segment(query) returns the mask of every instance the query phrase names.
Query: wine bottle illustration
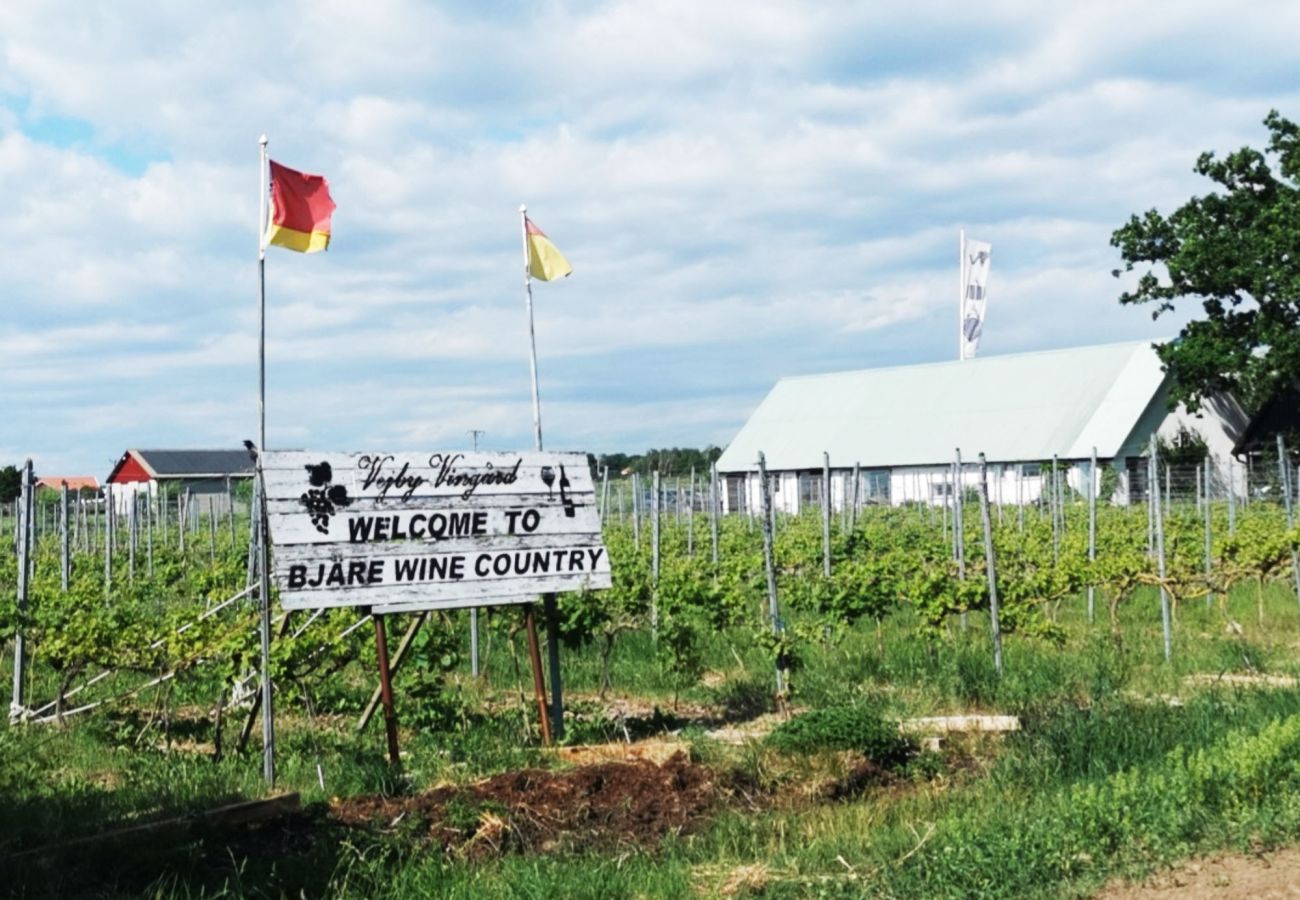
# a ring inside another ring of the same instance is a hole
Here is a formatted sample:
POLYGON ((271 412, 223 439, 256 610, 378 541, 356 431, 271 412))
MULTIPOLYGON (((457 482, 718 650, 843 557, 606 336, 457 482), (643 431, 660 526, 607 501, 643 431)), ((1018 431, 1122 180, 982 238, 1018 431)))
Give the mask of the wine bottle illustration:
POLYGON ((566 517, 572 518, 575 517, 575 503, 567 496, 567 489, 571 486, 563 465, 560 465, 560 494, 566 517))

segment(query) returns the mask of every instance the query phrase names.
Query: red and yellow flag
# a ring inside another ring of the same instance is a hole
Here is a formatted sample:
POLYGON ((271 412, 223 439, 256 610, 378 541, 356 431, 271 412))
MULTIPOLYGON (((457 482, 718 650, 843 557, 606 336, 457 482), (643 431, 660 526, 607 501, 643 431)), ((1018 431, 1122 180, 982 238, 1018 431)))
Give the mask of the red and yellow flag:
POLYGON ((271 204, 267 235, 267 243, 306 253, 328 249, 331 214, 336 207, 330 196, 328 183, 323 176, 303 173, 269 160, 271 180, 271 204))
POLYGON ((525 216, 525 225, 528 249, 528 269, 532 277, 545 281, 566 277, 573 271, 565 257, 533 222, 525 216))

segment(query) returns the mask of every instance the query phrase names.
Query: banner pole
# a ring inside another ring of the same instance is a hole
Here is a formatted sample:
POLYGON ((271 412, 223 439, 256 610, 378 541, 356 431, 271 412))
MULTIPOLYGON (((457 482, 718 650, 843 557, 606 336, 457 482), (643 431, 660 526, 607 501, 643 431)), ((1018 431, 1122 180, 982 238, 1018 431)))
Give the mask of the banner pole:
POLYGON ((264 133, 259 139, 259 215, 258 240, 259 330, 259 362, 257 480, 260 495, 258 556, 260 612, 259 634, 260 642, 260 663, 263 736, 263 778, 269 786, 275 784, 273 709, 270 673, 271 605, 267 524, 265 479, 262 462, 266 444, 265 391, 265 353, 266 331, 265 294, 265 236, 269 187, 267 152, 268 139, 264 133))
MULTIPOLYGON (((551 683, 550 727, 542 732, 548 745, 552 736, 558 739, 563 737, 563 705, 560 673, 558 611, 554 592, 542 595, 547 638, 548 665, 551 683)), ((526 203, 519 206, 523 258, 525 297, 528 320, 531 383, 535 450, 539 452, 543 450, 538 371, 527 225, 526 203)), ((526 617, 530 642, 536 642, 535 619, 530 604, 526 617)), ((535 674, 535 685, 539 685, 544 693, 545 689, 538 656, 536 663, 540 668, 535 674)))

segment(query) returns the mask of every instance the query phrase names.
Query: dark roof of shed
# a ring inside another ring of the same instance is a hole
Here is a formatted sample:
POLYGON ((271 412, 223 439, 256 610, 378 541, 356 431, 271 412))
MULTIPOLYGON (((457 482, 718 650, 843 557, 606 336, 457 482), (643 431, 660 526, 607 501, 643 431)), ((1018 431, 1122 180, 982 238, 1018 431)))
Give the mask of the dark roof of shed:
POLYGON ((197 449, 189 450, 144 449, 131 451, 156 477, 217 476, 245 476, 254 474, 254 464, 248 451, 244 449, 230 450, 197 449))

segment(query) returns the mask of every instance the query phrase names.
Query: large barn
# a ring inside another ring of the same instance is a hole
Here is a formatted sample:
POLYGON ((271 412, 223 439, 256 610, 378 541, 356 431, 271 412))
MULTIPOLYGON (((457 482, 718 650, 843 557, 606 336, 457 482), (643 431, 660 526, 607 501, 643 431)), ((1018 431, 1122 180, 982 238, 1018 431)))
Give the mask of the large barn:
MULTIPOLYGON (((1068 481, 1077 490, 1086 490, 1090 458, 1096 452, 1099 474, 1107 465, 1117 469, 1114 501, 1125 503, 1144 476, 1142 457, 1154 432, 1166 440, 1185 430, 1201 437, 1221 474, 1247 424, 1245 414, 1230 397, 1206 403, 1197 415, 1180 406, 1168 409, 1168 382, 1151 342, 1132 342, 917 365, 782 378, 769 393, 719 458, 718 471, 725 481, 724 504, 729 511, 757 510, 760 502, 757 460, 762 451, 772 483, 774 507, 790 514, 820 502, 824 454, 830 454, 832 504, 839 509, 853 496, 851 471, 860 466, 859 502, 881 504, 942 503, 953 489, 951 464, 959 450, 964 463, 976 463, 979 452, 987 455, 990 498, 1007 504, 1036 502, 1044 489, 1043 465, 1055 458, 1071 466, 1068 481)), ((962 487, 975 487, 979 476, 975 465, 965 465, 962 487)))

